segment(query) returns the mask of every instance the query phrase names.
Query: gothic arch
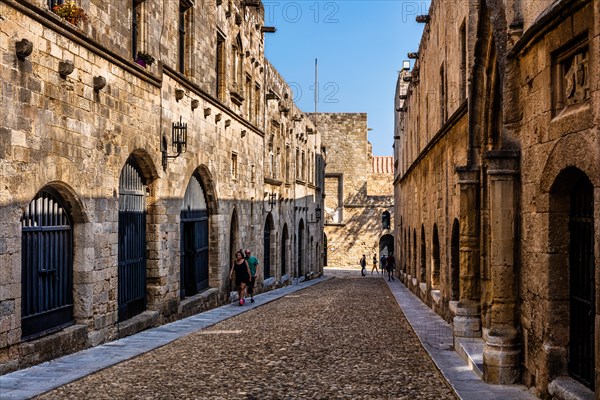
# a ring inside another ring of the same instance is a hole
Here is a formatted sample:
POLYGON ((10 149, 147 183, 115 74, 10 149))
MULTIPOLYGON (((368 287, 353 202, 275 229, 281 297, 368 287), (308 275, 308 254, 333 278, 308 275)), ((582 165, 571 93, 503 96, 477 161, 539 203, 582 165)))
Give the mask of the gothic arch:
POLYGON ((196 168, 195 173, 197 173, 201 179, 208 208, 210 214, 214 215, 218 214, 219 205, 218 202, 218 197, 216 191, 216 186, 214 180, 210 171, 206 165, 202 164, 196 168))
POLYGON ((134 149, 131 153, 126 159, 124 159, 121 165, 125 165, 125 164, 130 157, 134 158, 145 181, 146 185, 151 186, 151 184, 159 178, 158 171, 149 153, 144 149, 134 149))
POLYGON ((552 186, 555 185, 556 179, 562 171, 569 167, 576 168, 586 175, 594 187, 600 187, 600 157, 598 149, 598 143, 591 142, 585 136, 577 134, 569 134, 561 138, 552 150, 544 166, 541 176, 539 187, 540 193, 548 193, 552 190, 552 186), (596 149, 595 153, 588 149, 596 149), (565 155, 573 155, 570 157, 565 155))

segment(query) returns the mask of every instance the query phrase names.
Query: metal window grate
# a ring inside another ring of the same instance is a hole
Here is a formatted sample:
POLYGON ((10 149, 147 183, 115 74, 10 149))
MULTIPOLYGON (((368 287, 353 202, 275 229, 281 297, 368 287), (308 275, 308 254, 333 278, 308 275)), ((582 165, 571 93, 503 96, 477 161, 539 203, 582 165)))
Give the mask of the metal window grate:
POLYGON ((21 219, 22 229, 22 337, 29 337, 35 335, 40 335, 71 323, 73 319, 73 301, 72 288, 73 261, 72 222, 61 202, 60 195, 49 189, 40 192, 28 206, 21 219))
POLYGON ((121 173, 119 185, 118 271, 118 316, 120 321, 125 320, 144 311, 146 307, 146 223, 145 200, 145 186, 137 164, 132 159, 128 160, 121 173))

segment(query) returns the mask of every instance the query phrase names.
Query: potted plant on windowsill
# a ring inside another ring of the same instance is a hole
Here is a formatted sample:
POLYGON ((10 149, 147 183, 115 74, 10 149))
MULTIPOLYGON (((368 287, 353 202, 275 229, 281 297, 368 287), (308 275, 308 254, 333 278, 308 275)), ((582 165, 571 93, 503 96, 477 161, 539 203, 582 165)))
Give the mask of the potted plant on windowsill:
POLYGON ((52 10, 55 14, 66 20, 71 24, 76 25, 80 22, 85 22, 89 20, 88 16, 85 12, 83 8, 79 7, 74 1, 68 1, 61 4, 55 5, 52 10))
POLYGON ((154 63, 155 59, 154 57, 147 53, 140 51, 137 54, 136 59, 136 63, 137 63, 143 67, 150 66, 154 63))

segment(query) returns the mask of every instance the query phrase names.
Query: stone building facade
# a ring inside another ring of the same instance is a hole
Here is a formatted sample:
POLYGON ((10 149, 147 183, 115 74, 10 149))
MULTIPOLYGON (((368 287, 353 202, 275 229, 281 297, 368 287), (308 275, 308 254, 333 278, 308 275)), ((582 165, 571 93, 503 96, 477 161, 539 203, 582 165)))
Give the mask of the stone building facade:
POLYGON ((359 260, 364 253, 370 266, 372 257, 393 252, 393 157, 373 157, 371 145, 368 141, 367 115, 359 113, 321 113, 312 118, 321 134, 323 142, 327 144, 325 176, 325 200, 324 210, 326 245, 326 262, 327 266, 359 267, 359 260))
POLYGON ((600 79, 600 4, 596 1, 559 0, 546 2, 512 1, 448 2, 433 0, 428 15, 418 17, 426 26, 417 52, 408 56, 416 59, 412 71, 400 74, 396 95, 395 172, 396 245, 401 263, 400 275, 408 287, 453 324, 456 347, 464 337, 482 346, 484 380, 495 383, 523 382, 543 398, 564 398, 577 392, 577 398, 600 399, 600 273, 597 262, 600 258, 600 79))
POLYGON ((236 249, 251 248, 260 261, 260 291, 322 273, 322 220, 309 225, 323 201, 324 163, 320 137, 313 123, 293 104, 290 88, 264 56, 264 9, 261 1, 138 0, 131 2, 79 1, 89 20, 69 22, 52 11, 62 0, 0 0, 0 75, 2 79, 0 133, 0 374, 105 342, 228 302, 231 289, 228 272, 236 249), (148 53, 157 61, 143 66, 138 53, 148 53))

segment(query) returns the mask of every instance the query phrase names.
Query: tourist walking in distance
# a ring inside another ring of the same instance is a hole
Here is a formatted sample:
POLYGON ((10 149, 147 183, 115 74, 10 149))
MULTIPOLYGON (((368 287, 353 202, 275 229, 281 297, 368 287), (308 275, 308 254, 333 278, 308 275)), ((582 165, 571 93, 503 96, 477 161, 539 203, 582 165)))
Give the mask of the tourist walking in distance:
POLYGON ((385 273, 386 270, 387 272, 387 258, 385 254, 383 254, 380 259, 380 267, 382 274, 383 277, 385 273))
POLYGON ((378 262, 376 255, 374 254, 372 259, 373 265, 372 269, 371 274, 373 274, 373 270, 375 270, 379 275, 379 270, 377 266, 378 262))
POLYGON ((386 267, 388 274, 388 281, 392 280, 393 282, 394 278, 394 275, 393 277, 395 266, 395 259, 393 255, 394 254, 389 254, 387 258, 387 269, 386 267))
POLYGON ((257 274, 258 260, 255 256, 251 255, 250 248, 245 250, 247 265, 248 263, 250 274, 250 280, 248 286, 248 294, 250 295, 250 299, 251 303, 255 302, 253 298, 255 284, 256 282, 257 274))
POLYGON ((363 254, 359 262, 360 262, 361 270, 361 275, 364 276, 366 275, 366 256, 367 255, 363 254))
POLYGON ((247 285, 250 280, 250 270, 247 261, 243 257, 242 251, 237 251, 235 257, 236 257, 230 270, 229 276, 230 280, 233 278, 233 274, 235 271, 235 282, 238 290, 239 300, 239 305, 244 305, 245 303, 244 297, 245 295, 247 285))

